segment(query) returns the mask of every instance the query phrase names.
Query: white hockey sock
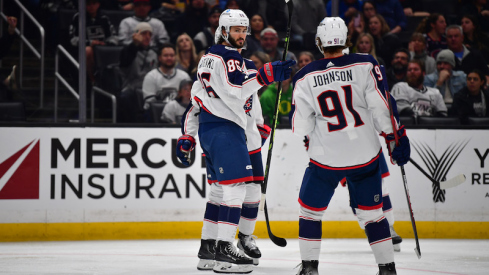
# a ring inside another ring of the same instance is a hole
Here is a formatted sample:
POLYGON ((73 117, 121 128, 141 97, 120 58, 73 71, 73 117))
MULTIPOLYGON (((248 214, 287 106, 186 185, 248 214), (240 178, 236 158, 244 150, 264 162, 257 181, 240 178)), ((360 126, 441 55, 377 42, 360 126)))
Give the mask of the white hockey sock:
POLYGON ((243 182, 230 185, 222 185, 223 195, 223 200, 219 208, 218 229, 217 241, 218 240, 233 242, 235 238, 240 218, 242 205, 246 192, 246 186, 243 182))
POLYGON ((252 235, 254 231, 255 226, 258 214, 258 209, 260 201, 261 191, 261 185, 252 183, 246 185, 246 194, 244 202, 242 206, 241 215, 239 223, 239 231, 246 235, 252 235))

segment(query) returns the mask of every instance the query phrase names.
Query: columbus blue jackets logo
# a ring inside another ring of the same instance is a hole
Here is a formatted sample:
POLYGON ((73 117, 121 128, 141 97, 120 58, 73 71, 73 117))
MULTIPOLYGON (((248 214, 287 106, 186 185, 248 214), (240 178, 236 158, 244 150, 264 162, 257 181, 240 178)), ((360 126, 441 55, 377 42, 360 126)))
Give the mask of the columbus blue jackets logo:
POLYGON ((243 107, 246 114, 251 117, 251 115, 250 111, 252 110, 253 100, 253 96, 249 96, 251 97, 248 99, 243 107))

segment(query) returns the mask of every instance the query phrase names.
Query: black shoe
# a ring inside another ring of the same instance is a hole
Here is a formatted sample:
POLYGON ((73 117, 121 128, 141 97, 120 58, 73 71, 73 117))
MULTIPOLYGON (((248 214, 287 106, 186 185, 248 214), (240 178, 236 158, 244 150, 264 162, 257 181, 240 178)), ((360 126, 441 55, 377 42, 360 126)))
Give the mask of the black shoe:
POLYGON ((319 264, 318 260, 306 261, 303 260, 301 266, 301 267, 297 275, 318 275, 318 264, 319 264))
POLYGON ((239 253, 233 243, 224 241, 218 241, 217 243, 215 255, 215 260, 221 262, 226 262, 235 264, 240 265, 249 265, 253 264, 253 260, 250 258, 246 256, 239 254, 239 253))
POLYGON ((395 267, 395 263, 393 262, 391 263, 383 264, 379 264, 379 271, 378 275, 397 275, 395 267))
POLYGON ((199 262, 197 266, 198 271, 199 270, 212 270, 215 265, 214 256, 215 258, 215 247, 216 241, 212 239, 205 240, 201 239, 201 245, 198 254, 199 262))
POLYGON ((254 265, 258 265, 258 258, 262 257, 261 256, 261 253, 259 249, 256 245, 255 240, 256 237, 252 235, 247 235, 240 233, 239 231, 238 238, 237 248, 244 252, 245 254, 253 259, 253 263, 254 265))

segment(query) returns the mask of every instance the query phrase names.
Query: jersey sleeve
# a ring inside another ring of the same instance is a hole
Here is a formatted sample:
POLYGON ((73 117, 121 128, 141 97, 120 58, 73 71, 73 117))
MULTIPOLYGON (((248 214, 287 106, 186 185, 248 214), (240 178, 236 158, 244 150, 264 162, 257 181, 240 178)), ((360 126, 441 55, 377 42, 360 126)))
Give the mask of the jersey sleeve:
MULTIPOLYGON (((199 126, 199 120, 198 116, 200 113, 200 107, 196 101, 197 100, 191 100, 191 101, 187 108, 182 117, 181 125, 181 129, 182 135, 189 135, 193 137, 197 137, 199 126)), ((194 95, 196 89, 202 89, 201 84, 196 80, 193 85, 191 94, 194 95)))
POLYGON ((294 106, 290 112, 293 112, 291 116, 292 132, 299 136, 303 136, 307 135, 313 131, 316 123, 315 116, 314 102, 312 102, 313 97, 309 94, 306 86, 303 81, 298 80, 297 82, 294 77, 293 83, 294 87, 293 92, 292 106, 294 106))
MULTIPOLYGON (((384 83, 387 83, 385 73, 382 72, 380 67, 374 58, 372 57, 370 61, 372 66, 369 70, 366 75, 366 80, 365 97, 367 104, 368 108, 372 113, 376 130, 380 133, 384 133, 389 134, 393 132, 389 109, 389 104, 387 100, 387 96, 392 97, 386 93, 384 83)), ((397 107, 396 112, 397 114, 397 107)))

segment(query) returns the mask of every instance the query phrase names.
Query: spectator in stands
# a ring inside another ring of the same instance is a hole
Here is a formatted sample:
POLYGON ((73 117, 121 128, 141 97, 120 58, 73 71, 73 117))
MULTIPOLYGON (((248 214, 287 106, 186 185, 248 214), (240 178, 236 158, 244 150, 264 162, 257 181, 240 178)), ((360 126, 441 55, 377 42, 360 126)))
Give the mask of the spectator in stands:
POLYGON ((371 1, 373 0, 367 0, 366 2, 365 0, 362 6, 362 12, 364 19, 365 22, 368 22, 372 16, 373 16, 378 13, 377 12, 376 10, 375 3, 371 1))
POLYGON ((258 51, 256 52, 255 52, 251 55, 250 60, 252 60, 257 69, 258 70, 263 67, 265 63, 271 62, 269 55, 263 52, 259 51, 258 51))
MULTIPOLYGON (((18 66, 13 66, 12 70, 9 76, 5 77, 2 75, 0 75, 1 82, 0 83, 0 102, 10 101, 20 99, 21 95, 18 91, 19 87, 18 70, 18 66)), ((7 19, 8 27, 7 31, 0 39, 0 60, 9 53, 10 49, 15 38, 15 31, 17 24, 17 18, 9 16, 7 19)))
MULTIPOLYGON (((282 59, 283 51, 283 49, 278 48, 278 42, 279 40, 277 32, 272 28, 265 28, 261 33, 261 46, 265 53, 267 53, 270 57, 272 61, 278 61, 282 59)), ((294 54, 290 51, 287 52, 286 60, 291 60, 289 59, 297 60, 294 54)))
POLYGON ((304 67, 306 65, 310 63, 315 60, 314 56, 311 52, 307 51, 302 51, 304 52, 300 52, 298 56, 298 69, 300 69, 304 67))
POLYGON ((452 107, 453 111, 458 115, 460 119, 463 124, 468 124, 468 117, 489 117, 489 111, 488 113, 489 103, 489 90, 484 89, 485 77, 483 73, 478 70, 474 70, 467 75, 467 86, 462 89, 455 94, 452 107))
POLYGON ((369 23, 369 32, 374 39, 375 47, 377 56, 379 56, 384 60, 386 64, 391 64, 392 59, 395 50, 401 47, 401 42, 395 34, 389 33, 389 27, 382 16, 380 14, 376 14, 370 18, 369 23))
POLYGON ((190 74, 194 68, 198 65, 196 49, 193 41, 188 34, 184 33, 179 35, 176 42, 176 54, 177 68, 182 70, 190 74))
POLYGON ((430 74, 436 71, 436 63, 435 59, 427 54, 426 49, 426 41, 424 35, 420 33, 412 33, 411 40, 409 44, 409 49, 411 60, 418 60, 422 61, 425 65, 425 70, 426 74, 430 74))
POLYGON ((133 6, 132 0, 100 0, 101 4, 101 7, 99 7, 103 10, 122 10, 129 11, 133 10, 134 4, 133 6))
MULTIPOLYGON (((348 26, 349 22, 354 18, 359 15, 363 4, 361 0, 340 0, 339 3, 338 12, 338 16, 342 18, 348 26)), ((326 9, 326 13, 331 16, 332 14, 332 0, 327 3, 326 9)))
POLYGON ((391 66, 386 70, 386 75, 389 87, 393 87, 395 83, 401 82, 405 82, 406 78, 408 63, 410 60, 410 55, 407 49, 403 48, 399 48, 394 52, 393 58, 391 62, 391 66))
POLYGON ((477 17, 481 26, 481 28, 485 30, 489 30, 489 5, 487 1, 488 0, 467 0, 465 4, 462 9, 462 13, 460 14, 468 15, 472 15, 477 17))
POLYGON ((226 2, 224 10, 231 9, 240 9, 240 5, 238 1, 236 0, 227 0, 227 4, 226 2))
MULTIPOLYGON (((276 82, 267 87, 263 93, 260 98, 260 102, 262 109, 262 113, 264 117, 265 121, 264 123, 268 125, 273 125, 273 117, 275 110, 275 106, 277 97, 278 89, 278 83, 276 82)), ((286 80, 282 81, 282 91, 279 104, 278 110, 278 114, 277 125, 281 124, 280 122, 282 117, 288 120, 291 109, 292 103, 293 85, 291 85, 292 79, 295 74, 295 68, 293 68, 290 78, 286 80)))
POLYGON ((264 51, 261 47, 260 36, 262 30, 265 29, 266 25, 265 19, 259 14, 254 14, 250 19, 250 35, 247 36, 246 41, 247 46, 245 47, 247 48, 242 51, 242 55, 249 58, 254 52, 259 51, 264 51))
POLYGON ((196 50, 198 52, 205 50, 209 47, 215 44, 214 38, 215 32, 219 24, 219 18, 222 11, 218 6, 214 6, 216 7, 211 8, 208 14, 208 26, 204 28, 204 30, 198 33, 193 39, 195 44, 196 50))
POLYGON ((158 57, 156 53, 152 50, 150 48, 152 33, 152 28, 150 24, 146 22, 140 22, 135 26, 132 36, 132 42, 124 47, 121 53, 120 62, 120 67, 124 75, 123 90, 131 90, 142 89, 142 85, 144 77, 148 72, 157 67, 158 57))
POLYGON ((190 80, 189 75, 183 70, 176 68, 176 56, 175 47, 171 44, 163 44, 160 49, 158 59, 159 67, 151 71, 144 77, 143 88, 144 109, 148 110, 150 106, 150 102, 157 101, 164 102, 168 102, 176 97, 181 80, 190 80))
MULTIPOLYGON (((257 51, 253 53, 250 58, 253 62, 258 70, 263 67, 265 63, 271 62, 269 55, 264 52, 260 51, 257 51)), ((257 94, 258 94, 259 97, 265 91, 267 86, 264 86, 260 88, 257 94)))
POLYGON ((470 15, 466 15, 462 17, 461 26, 463 30, 464 36, 464 42, 463 42, 468 49, 476 49, 481 52, 485 60, 489 62, 489 36, 482 31, 478 21, 477 17, 470 15))
MULTIPOLYGON (((260 5, 259 13, 264 17, 267 22, 268 26, 277 31, 286 31, 287 22, 288 18, 286 10, 287 10, 285 0, 261 0, 259 1, 255 1, 256 4, 260 5)), ((294 5, 295 3, 298 1, 294 1, 294 5)))
POLYGON ((407 81, 398 83, 391 89, 391 93, 397 104, 397 108, 400 116, 439 116, 443 117, 447 116, 447 108, 440 93, 436 88, 428 87, 423 84, 425 74, 423 61, 413 60, 408 63, 407 81))
POLYGON ((198 33, 202 31, 207 24, 208 20, 208 10, 206 4, 204 0, 190 0, 190 1, 185 10, 185 11, 177 21, 175 25, 177 28, 177 34, 186 33, 191 37, 193 37, 198 33))
POLYGON ((454 66, 454 70, 461 70, 467 74, 471 72, 472 70, 477 69, 483 72, 486 76, 486 82, 489 78, 489 69, 486 61, 482 55, 478 50, 473 48, 469 49, 463 45, 463 31, 461 27, 457 25, 452 25, 447 28, 446 32, 448 49, 449 49, 454 53, 456 65, 454 66))
POLYGON ((376 55, 376 51, 374 42, 374 38, 369 34, 367 33, 363 33, 359 35, 359 36, 356 43, 355 48, 356 53, 363 53, 372 55, 377 61, 380 65, 385 65, 385 64, 384 60, 376 55))
MULTIPOLYGON (((326 17, 326 12, 323 0, 309 0, 307 1, 296 1, 294 4, 294 11, 292 15, 291 32, 292 30, 292 39, 298 41, 301 45, 303 42, 303 35, 307 33, 316 33, 317 27, 322 20, 326 17)), ((346 0, 349 1, 358 1, 356 0, 346 0)))
MULTIPOLYGON (((85 49, 86 55, 86 62, 87 76, 93 84, 95 80, 94 74, 95 64, 93 47, 98 45, 102 46, 107 45, 117 45, 118 43, 115 30, 108 17, 100 14, 99 10, 100 4, 100 0, 86 0, 86 45, 85 49)), ((72 46, 78 48, 79 40, 79 28, 78 30, 79 13, 74 15, 70 29, 70 41, 72 46)))
POLYGON ((129 45, 132 41, 134 27, 141 22, 147 22, 152 28, 152 37, 151 42, 149 46, 155 49, 160 45, 169 42, 169 36, 167 31, 163 23, 159 19, 153 18, 148 15, 151 9, 150 0, 133 0, 134 5, 134 9, 135 15, 131 17, 126 18, 122 20, 119 26, 119 30, 118 34, 119 42, 124 45, 129 45))
POLYGON ((435 57, 438 52, 444 49, 447 49, 447 42, 445 34, 446 27, 447 25, 444 16, 438 13, 433 13, 428 17, 424 19, 417 28, 416 32, 422 33, 425 37, 427 45, 427 51, 430 56, 435 57))
POLYGON ((418 0, 399 0, 404 10, 404 14, 407 16, 428 16, 431 14, 430 13, 423 10, 423 2, 418 0))
POLYGON ((376 6, 376 10, 377 14, 379 14, 383 16, 389 27, 392 34, 401 32, 401 31, 406 29, 407 24, 407 20, 402 7, 399 0, 373 0, 376 6))
POLYGON ((191 94, 191 90, 193 81, 187 80, 182 80, 179 85, 179 89, 176 98, 167 103, 164 108, 161 115, 161 120, 167 123, 175 124, 179 124, 180 122, 176 117, 181 117, 184 113, 187 107, 190 102, 191 94))
POLYGON ((429 87, 434 87, 438 89, 443 97, 445 103, 450 104, 453 102, 453 98, 454 94, 466 86, 466 74, 462 71, 455 71, 455 58, 453 52, 447 49, 439 52, 436 59, 437 65, 437 71, 431 74, 427 75, 424 81, 424 84, 429 87))

